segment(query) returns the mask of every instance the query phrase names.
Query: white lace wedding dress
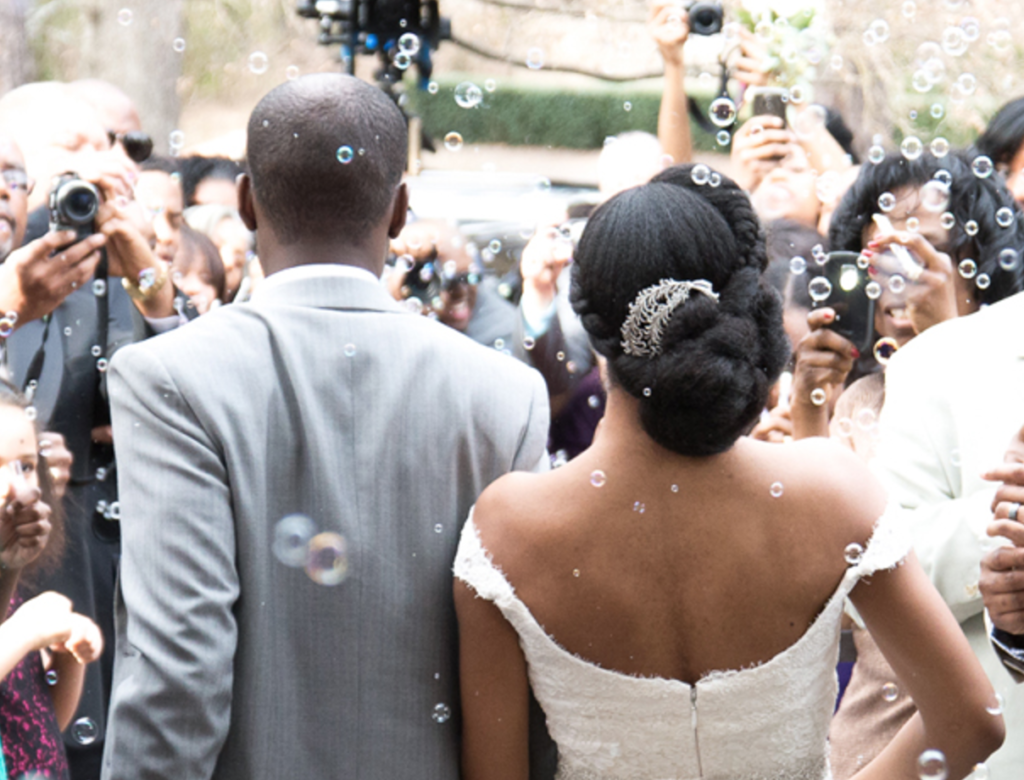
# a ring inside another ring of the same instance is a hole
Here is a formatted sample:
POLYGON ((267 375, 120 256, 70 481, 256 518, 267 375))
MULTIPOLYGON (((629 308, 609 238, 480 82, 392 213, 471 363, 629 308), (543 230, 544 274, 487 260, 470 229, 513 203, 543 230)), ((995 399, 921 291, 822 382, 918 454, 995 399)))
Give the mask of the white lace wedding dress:
POLYGON ((454 567, 455 575, 497 606, 517 632, 528 663, 531 686, 546 715, 548 729, 559 750, 558 780, 829 780, 827 734, 837 692, 836 669, 843 601, 861 577, 897 565, 910 550, 909 538, 898 529, 898 512, 891 509, 881 518, 858 564, 850 566, 842 581, 808 631, 797 642, 768 661, 752 668, 709 673, 693 685, 673 679, 636 677, 601 668, 564 650, 544 631, 482 546, 471 515, 463 530, 454 567))

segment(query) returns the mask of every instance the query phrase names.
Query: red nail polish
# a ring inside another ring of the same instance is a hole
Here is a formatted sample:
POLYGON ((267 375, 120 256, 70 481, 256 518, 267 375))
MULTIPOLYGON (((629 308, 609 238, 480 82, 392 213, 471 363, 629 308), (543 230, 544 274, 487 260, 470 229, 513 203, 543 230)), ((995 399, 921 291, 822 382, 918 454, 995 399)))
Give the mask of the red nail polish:
POLYGON ((830 321, 834 318, 834 314, 831 312, 826 312, 822 315, 826 321, 830 321))
POLYGON ((860 352, 855 346, 851 351, 851 353, 854 359, 858 359, 859 358, 861 353, 860 352))
POLYGON ((880 244, 878 240, 872 240, 867 243, 868 248, 869 247, 876 247, 880 244))
POLYGON ((872 265, 869 265, 867 271, 868 269, 868 274, 871 276, 876 276, 878 272, 876 267, 872 265))

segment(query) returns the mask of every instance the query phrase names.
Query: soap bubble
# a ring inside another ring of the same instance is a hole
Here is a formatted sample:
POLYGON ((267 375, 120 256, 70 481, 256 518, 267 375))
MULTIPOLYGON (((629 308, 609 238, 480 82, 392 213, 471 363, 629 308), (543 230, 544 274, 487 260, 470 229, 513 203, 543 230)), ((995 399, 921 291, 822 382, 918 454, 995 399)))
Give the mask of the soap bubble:
POLYGON ((928 71, 921 69, 917 69, 913 74, 911 83, 914 90, 919 93, 925 93, 931 90, 933 83, 932 78, 928 71))
POLYGON ((109 366, 109 362, 107 358, 99 358, 96 362, 96 367, 97 371, 101 373, 105 373, 109 366))
POLYGON ((291 514, 276 523, 274 530, 274 538, 272 544, 272 551, 277 559, 286 566, 297 567, 305 566, 309 542, 316 532, 316 526, 310 518, 301 514, 291 514))
POLYGON ((691 170, 691 178, 693 182, 699 186, 706 184, 711 172, 708 166, 703 164, 696 164, 691 170))
POLYGON ((1003 696, 999 693, 995 693, 994 700, 993 702, 986 706, 986 711, 993 716, 997 716, 1003 713, 1005 704, 1003 696))
POLYGON ((949 186, 938 180, 932 179, 923 186, 921 192, 922 205, 930 212, 936 213, 944 211, 948 208, 950 190, 949 186))
POLYGON ((931 117, 935 119, 940 119, 945 115, 945 110, 943 106, 939 103, 935 103, 931 105, 929 112, 931 117))
POLYGON ((940 218, 940 225, 947 230, 951 230, 956 224, 956 218, 952 213, 947 211, 942 214, 940 218))
POLYGON ((350 146, 344 145, 337 149, 336 154, 336 159, 343 164, 349 164, 354 158, 355 154, 353 150, 350 146))
POLYGON ((894 339, 890 337, 883 337, 876 342, 873 348, 873 355, 876 361, 881 365, 886 365, 899 348, 898 342, 894 339))
POLYGON ((1003 207, 997 210, 995 217, 997 223, 1000 227, 1007 228, 1013 224, 1014 218, 1014 213, 1009 207, 1003 207))
POLYGON ((975 282, 977 288, 983 290, 988 288, 991 284, 991 280, 988 274, 982 273, 976 277, 975 282))
POLYGON ((544 51, 540 48, 534 47, 527 50, 526 63, 528 68, 536 70, 542 68, 544 64, 544 51))
POLYGON ((466 81, 457 85, 454 93, 456 103, 461 107, 467 109, 474 108, 479 105, 483 97, 483 93, 477 85, 471 82, 466 81))
POLYGON ((433 721, 439 724, 447 723, 451 716, 451 710, 445 703, 439 703, 434 706, 431 716, 433 721))
POLYGON ((919 138, 915 136, 908 136, 903 139, 900 148, 901 152, 906 159, 913 161, 919 158, 923 152, 923 144, 919 138))
POLYGON ((847 563, 854 566, 859 564, 863 558, 864 550, 863 546, 857 543, 852 543, 847 545, 844 551, 844 557, 847 563))
POLYGON ((876 42, 884 42, 888 40, 890 36, 890 28, 888 23, 883 19, 876 19, 870 24, 869 28, 873 35, 876 42))
POLYGON ((858 428, 863 431, 868 432, 872 431, 875 427, 877 422, 877 416, 873 409, 869 407, 862 407, 857 412, 855 421, 858 428))
POLYGON ((46 671, 45 678, 47 685, 51 686, 55 686, 59 680, 59 676, 56 670, 51 669, 46 671))
POLYGON ((117 13, 117 22, 123 26, 127 26, 131 24, 133 19, 133 13, 131 9, 123 8, 117 13))
POLYGON ((887 702, 894 702, 898 698, 899 692, 896 684, 891 682, 883 685, 882 688, 882 698, 887 702))
POLYGON ((865 293, 869 299, 876 300, 882 295, 882 287, 877 281, 871 280, 865 286, 865 293))
POLYGON ((806 270, 807 265, 806 261, 803 257, 797 256, 790 260, 789 266, 791 273, 798 275, 803 274, 806 270))
POLYGON ((812 300, 816 302, 823 302, 829 297, 832 291, 832 285, 826 277, 819 276, 812 279, 808 286, 808 292, 812 300))
POLYGON ((904 18, 910 19, 914 18, 917 9, 914 0, 905 0, 901 7, 901 13, 904 18))
POLYGON ((962 73, 957 79, 955 83, 958 90, 962 95, 967 96, 971 95, 976 91, 977 79, 972 73, 962 73))
POLYGON ((988 178, 993 173, 994 166, 991 159, 987 156, 983 155, 979 155, 972 161, 972 170, 975 176, 979 178, 988 178))
POLYGON ((770 487, 770 495, 774 498, 778 498, 782 496, 784 491, 784 485, 780 482, 773 482, 770 487))
POLYGON ((884 212, 891 212, 896 204, 896 198, 894 194, 890 192, 883 192, 878 199, 878 207, 884 212))
POLYGON ((977 274, 977 266, 974 260, 969 258, 966 258, 958 264, 958 269, 961 276, 966 279, 971 279, 977 274))
POLYGON ((868 156, 870 161, 874 164, 878 164, 882 162, 885 157, 885 152, 882 146, 874 145, 869 149, 868 156))
POLYGON ((186 42, 184 38, 179 37, 174 39, 172 46, 173 50, 178 53, 184 52, 186 48, 186 42))
POLYGON ((428 84, 427 90, 429 94, 433 95, 437 94, 439 90, 439 86, 437 82, 431 80, 428 84))
POLYGON ((979 229, 978 223, 974 220, 968 220, 964 225, 964 232, 969 236, 974 236, 978 233, 979 229))
POLYGON ((494 92, 497 85, 495 79, 491 78, 484 81, 484 87, 487 92, 494 92))
POLYGON ((249 70, 256 75, 260 75, 266 72, 269 66, 269 61, 267 55, 259 50, 249 54, 248 63, 249 70))
POLYGON ((357 352, 356 346, 352 343, 346 343, 343 348, 343 354, 347 357, 354 357, 357 352))
POLYGON ((463 147, 463 139, 460 133, 452 131, 445 135, 444 142, 445 147, 448 151, 457 152, 463 147))
POLYGON ((897 295, 899 295, 903 293, 906 287, 906 280, 900 275, 896 274, 890 277, 888 284, 890 291, 897 295))
POLYGON ((1004 248, 999 255, 999 263, 1001 268, 1006 271, 1012 271, 1019 265, 1019 259, 1017 251, 1011 248, 1004 248))
POLYGON ((601 470, 594 470, 590 476, 590 482, 593 486, 598 488, 603 487, 606 483, 606 474, 601 470))
POLYGON ((421 45, 419 36, 411 32, 407 32, 400 36, 398 40, 398 50, 411 56, 415 56, 419 52, 421 45))
POLYGON ((623 105, 624 110, 628 112, 629 111, 631 111, 632 107, 632 103, 629 101, 625 101, 623 105))
POLYGON ((71 729, 73 737, 78 744, 85 746, 93 744, 96 740, 99 734, 99 729, 97 725, 91 718, 83 717, 74 722, 71 729))
POLYGON ((731 134, 726 130, 720 130, 716 136, 716 140, 719 146, 727 146, 730 142, 731 138, 731 134))
POLYGON ((348 574, 348 566, 347 545, 344 538, 339 534, 331 532, 322 532, 310 539, 307 551, 305 566, 306 574, 315 582, 322 585, 332 586, 340 584, 348 574))
POLYGON ((810 394, 810 400, 814 406, 823 406, 827 400, 827 395, 824 389, 820 388, 814 388, 810 394))
POLYGON ((941 159, 947 155, 950 149, 950 142, 945 138, 940 136, 933 139, 929 145, 929 149, 934 157, 941 159))
POLYGON ((737 109, 733 101, 729 97, 722 96, 711 102, 709 109, 709 117, 714 124, 719 127, 727 127, 733 124, 736 118, 737 109))
POLYGON ((918 772, 921 780, 946 780, 948 772, 945 756, 942 752, 936 749, 927 749, 919 756, 918 763, 918 772))
POLYGON ((291 65, 286 68, 285 74, 287 80, 291 81, 296 79, 300 76, 300 71, 299 66, 291 65))
POLYGON ((962 28, 957 26, 949 26, 943 32, 941 38, 941 43, 943 51, 948 55, 958 57, 965 53, 968 47, 968 42, 962 28))

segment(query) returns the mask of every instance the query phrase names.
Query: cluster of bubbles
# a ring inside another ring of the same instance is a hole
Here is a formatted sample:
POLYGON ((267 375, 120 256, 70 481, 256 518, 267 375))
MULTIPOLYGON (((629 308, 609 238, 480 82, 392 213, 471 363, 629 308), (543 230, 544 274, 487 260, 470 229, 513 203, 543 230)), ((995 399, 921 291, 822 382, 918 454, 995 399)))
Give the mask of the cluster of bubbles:
POLYGON ((693 183, 699 186, 708 185, 712 187, 718 187, 721 183, 721 175, 717 172, 712 170, 706 165, 701 163, 694 166, 691 170, 691 179, 693 183))
POLYGON ((316 524, 307 515, 293 514, 285 517, 275 525, 272 550, 276 558, 284 565, 295 568, 304 568, 309 578, 318 584, 332 586, 340 584, 347 576, 349 568, 347 544, 343 536, 334 532, 317 532, 316 524))

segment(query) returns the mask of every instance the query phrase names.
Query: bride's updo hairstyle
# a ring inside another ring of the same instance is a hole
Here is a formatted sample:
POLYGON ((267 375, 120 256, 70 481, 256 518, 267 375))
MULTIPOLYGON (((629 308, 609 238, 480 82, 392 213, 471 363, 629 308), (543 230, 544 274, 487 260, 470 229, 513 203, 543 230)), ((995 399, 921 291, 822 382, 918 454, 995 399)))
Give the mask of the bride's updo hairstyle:
POLYGON ((725 451, 756 422, 789 355, 789 343, 783 329, 781 297, 760 278, 767 264, 764 236, 746 193, 725 176, 713 187, 700 170, 695 184, 692 165, 681 165, 663 171, 648 184, 622 192, 598 208, 591 217, 579 243, 572 276, 571 299, 595 350, 607 359, 612 381, 639 400, 640 420, 646 433, 661 446, 686 456, 705 456, 725 451), (630 350, 624 348, 626 319, 635 325, 640 317, 630 350), (675 291, 674 305, 665 305, 666 291, 675 291), (660 298, 649 292, 659 284, 660 298))

